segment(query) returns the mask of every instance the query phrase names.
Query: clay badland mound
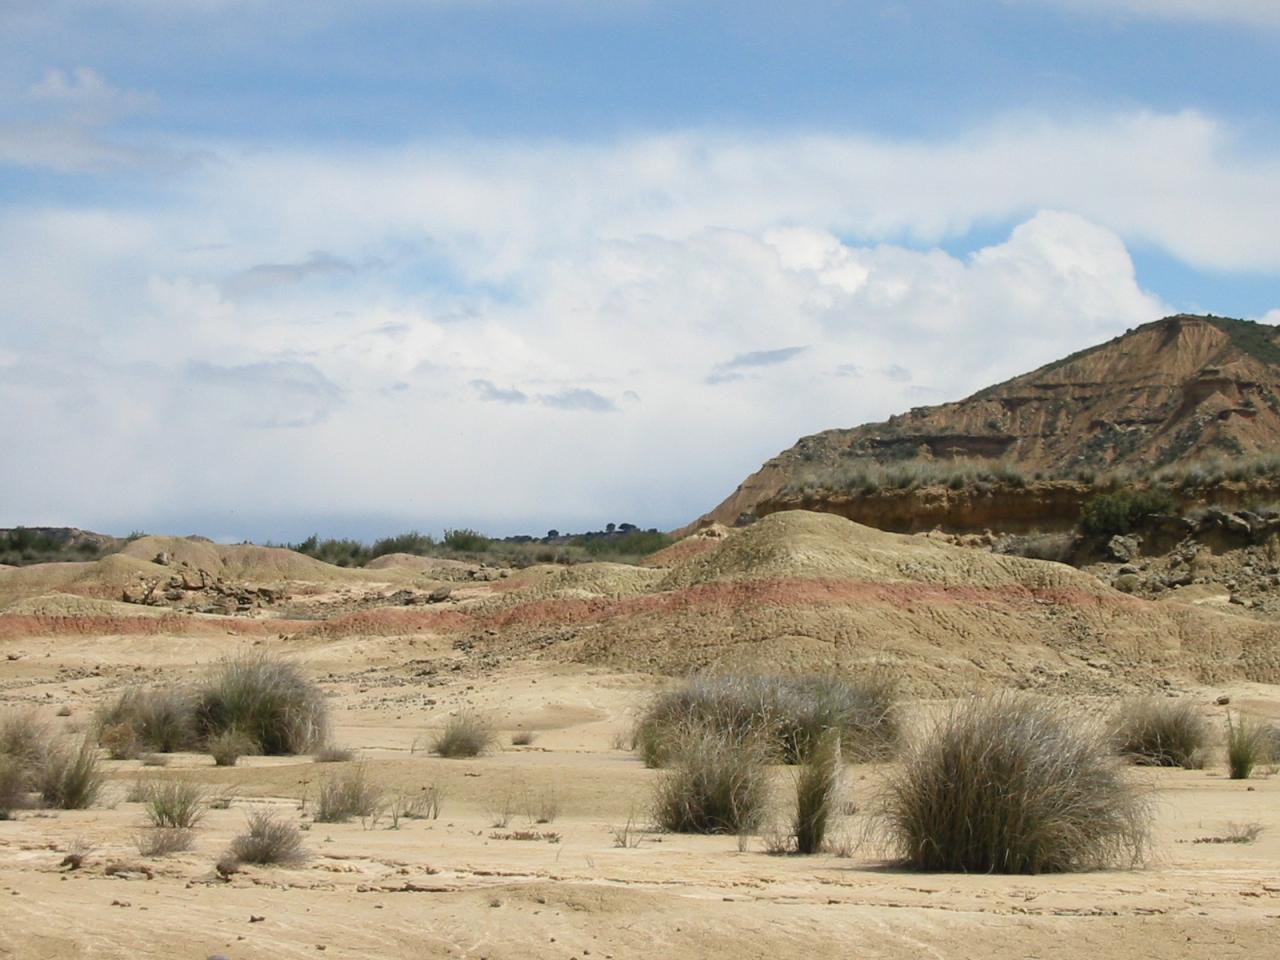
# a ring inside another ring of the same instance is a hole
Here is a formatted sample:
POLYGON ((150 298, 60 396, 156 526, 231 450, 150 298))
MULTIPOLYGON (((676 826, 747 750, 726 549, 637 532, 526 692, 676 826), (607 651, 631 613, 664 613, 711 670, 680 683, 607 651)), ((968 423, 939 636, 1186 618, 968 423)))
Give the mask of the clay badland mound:
MULTIPOLYGON (((1280 332, 1276 327, 1225 318, 1179 315, 1142 326, 1120 337, 952 403, 917 408, 883 422, 809 435, 771 460, 700 521, 733 524, 742 513, 763 513, 788 507, 778 496, 787 488, 811 483, 821 489, 852 468, 945 461, 997 462, 1015 465, 1025 471, 1061 475, 1083 468, 1105 469, 1126 466, 1144 469, 1205 458, 1273 453, 1280 445, 1280 332)), ((1031 492, 1046 502, 1028 506, 1039 512, 1078 508, 1080 491, 1049 489, 1031 492)), ((915 529, 906 517, 880 519, 876 514, 894 513, 894 502, 857 515, 860 520, 898 529, 915 529)), ((999 528, 999 511, 989 511, 976 522, 999 528)), ((950 510, 973 508, 961 503, 950 510)))
POLYGON ((1280 681, 1280 627, 1262 621, 1176 603, 1143 601, 1121 594, 1091 576, 1063 565, 962 549, 927 537, 888 534, 825 513, 777 513, 720 540, 713 550, 677 563, 666 571, 595 563, 560 571, 530 570, 513 577, 500 593, 444 611, 383 611, 376 623, 366 618, 316 628, 326 634, 462 634, 477 656, 553 659, 670 673, 705 667, 858 671, 885 664, 916 694, 951 694, 986 685, 1012 685, 1057 692, 1114 692, 1175 682, 1211 682, 1233 678, 1272 682, 1280 681))

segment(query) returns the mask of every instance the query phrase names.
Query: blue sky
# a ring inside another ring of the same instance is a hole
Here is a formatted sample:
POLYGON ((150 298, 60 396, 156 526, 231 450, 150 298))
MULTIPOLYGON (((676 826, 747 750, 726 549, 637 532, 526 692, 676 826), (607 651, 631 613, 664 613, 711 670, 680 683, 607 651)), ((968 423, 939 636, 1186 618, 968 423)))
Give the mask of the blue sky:
POLYGON ((117 531, 144 528, 262 539, 475 525, 499 534, 626 522, 674 527, 712 505, 763 460, 807 432, 880 418, 911 405, 952 399, 1168 312, 1185 309, 1280 321, 1280 7, 1269 0, 999 0, 787 4, 556 0, 311 0, 10 0, 0 7, 0 298, 0 436, 16 467, 0 483, 0 524, 66 523, 117 531))

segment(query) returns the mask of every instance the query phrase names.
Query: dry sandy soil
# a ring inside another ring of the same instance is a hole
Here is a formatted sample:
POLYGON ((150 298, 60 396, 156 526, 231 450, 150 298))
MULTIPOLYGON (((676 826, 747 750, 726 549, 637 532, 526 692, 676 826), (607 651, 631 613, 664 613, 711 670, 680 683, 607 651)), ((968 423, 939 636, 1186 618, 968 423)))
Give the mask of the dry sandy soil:
MULTIPOLYGON (((865 826, 884 767, 864 764, 848 771, 854 811, 841 822, 847 855, 773 856, 762 838, 672 836, 647 830, 650 793, 659 776, 621 746, 637 706, 671 671, 700 664, 893 665, 918 699, 908 710, 920 718, 939 698, 986 685, 1030 687, 1098 704, 1139 689, 1189 696, 1221 724, 1220 694, 1247 713, 1280 720, 1276 628, 1226 612, 1127 598, 1070 569, 877 533, 836 518, 778 515, 739 534, 680 553, 668 567, 536 569, 478 585, 454 580, 457 596, 425 608, 358 602, 371 591, 432 590, 427 571, 366 571, 350 579, 300 568, 274 580, 243 564, 234 575, 293 593, 336 615, 310 620, 300 600, 240 617, 191 615, 115 602, 99 571, 55 572, 42 586, 36 573, 0 573, 0 708, 35 706, 62 730, 87 730, 96 704, 131 682, 182 679, 236 652, 267 651, 303 664, 330 696, 337 738, 391 794, 438 786, 445 795, 440 819, 312 824, 307 797, 345 766, 294 758, 251 758, 221 770, 204 755, 174 754, 166 768, 142 771, 137 761, 105 761, 112 777, 104 800, 88 811, 25 811, 0 826, 0 958, 472 957, 476 958, 783 957, 1275 957, 1280 937, 1280 775, 1230 782, 1220 762, 1203 771, 1134 771, 1155 792, 1154 850, 1145 867, 1065 876, 1014 877, 919 874, 897 870, 865 826), (206 814, 192 852, 143 861, 133 844, 144 815, 125 795, 139 774, 192 778, 231 803, 206 814), (310 860, 297 868, 251 868, 222 880, 213 863, 259 805, 270 805, 304 826, 310 860), (464 707, 485 711, 502 731, 501 749, 474 760, 442 760, 412 748, 464 707), (1252 844, 1196 842, 1226 837, 1234 824, 1263 827, 1252 844), (559 809, 553 822, 533 825, 528 812, 553 795, 559 809), (60 865, 76 845, 89 851, 78 870, 60 865), (515 730, 535 731, 532 746, 510 745, 515 730), (632 846, 617 845, 629 821, 632 846)), ((777 806, 784 811, 791 773, 776 770, 777 806)))

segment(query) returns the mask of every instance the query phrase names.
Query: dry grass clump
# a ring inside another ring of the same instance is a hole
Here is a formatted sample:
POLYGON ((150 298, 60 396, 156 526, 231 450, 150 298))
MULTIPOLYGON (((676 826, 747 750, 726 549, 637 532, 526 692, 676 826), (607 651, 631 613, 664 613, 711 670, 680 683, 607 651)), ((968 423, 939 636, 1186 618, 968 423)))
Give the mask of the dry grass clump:
POLYGON ((10 712, 0 717, 0 820, 10 819, 12 811, 28 806, 29 795, 33 790, 37 772, 43 765, 49 753, 49 729, 33 711, 10 712))
POLYGON ((1113 722, 1115 748, 1122 755, 1139 765, 1172 767, 1178 766, 1188 769, 1203 768, 1205 754, 1210 738, 1210 727, 1189 700, 1172 701, 1147 698, 1129 701, 1121 706, 1113 722))
POLYGON ((303 846, 301 833, 297 826, 280 818, 276 813, 268 809, 258 809, 247 814, 248 830, 233 839, 224 861, 232 864, 245 863, 261 865, 292 865, 304 862, 308 855, 303 846))
POLYGON ((202 819, 205 811, 205 799, 203 791, 198 785, 190 782, 170 779, 152 781, 144 790, 143 799, 146 815, 154 827, 191 829, 202 819))
POLYGON ((135 838, 135 843, 141 857, 156 858, 190 850, 194 845, 194 833, 191 829, 179 827, 153 827, 139 832, 135 838))
POLYGON ((357 766, 338 776, 329 778, 321 784, 316 798, 315 821, 328 823, 349 821, 352 817, 366 818, 376 817, 383 807, 383 792, 370 782, 363 767, 357 766))
POLYGON ((1021 873, 1071 871, 1139 861, 1145 849, 1150 812, 1144 796, 1127 780, 1100 725, 1067 714, 1063 704, 1011 694, 959 702, 908 753, 900 769, 890 776, 880 803, 879 822, 905 862, 915 869, 938 871, 1021 873))
POLYGON ((724 732, 736 738, 760 737, 783 763, 800 763, 825 730, 837 729, 845 755, 863 760, 889 755, 898 739, 895 684, 886 674, 878 673, 854 680, 822 675, 776 676, 746 675, 694 676, 676 688, 656 695, 636 725, 633 740, 647 766, 662 767, 671 760, 671 748, 686 728, 697 727, 724 732))
POLYGON ((792 827, 796 851, 801 854, 813 854, 822 850, 831 816, 835 811, 839 797, 842 764, 838 731, 830 730, 811 749, 796 778, 796 812, 792 827))
POLYGON ((165 753, 188 749, 195 744, 191 698, 188 692, 178 686, 149 688, 131 687, 124 690, 114 700, 100 708, 97 715, 100 742, 108 751, 112 759, 133 759, 144 749, 165 753))
POLYGON ((347 762, 354 759, 355 753, 352 749, 340 747, 331 743, 326 743, 318 748, 312 755, 313 761, 319 763, 328 763, 347 762))
POLYGON ((1272 730, 1266 725, 1250 718, 1240 717, 1233 721, 1229 712, 1227 718, 1227 756, 1230 779, 1249 779, 1255 766, 1270 759, 1272 730))
POLYGON ((727 731, 702 728, 687 728, 670 743, 672 761, 656 788, 653 809, 654 820, 661 828, 672 832, 745 834, 754 831, 764 821, 769 799, 768 763, 770 749, 759 736, 738 737, 727 731))
POLYGON ((49 750, 35 772, 35 786, 46 806, 61 809, 83 809, 92 805, 98 797, 105 778, 101 769, 94 744, 87 738, 74 748, 65 745, 49 750))
POLYGON ((444 758, 469 758, 477 756, 491 748, 496 741, 496 734, 492 725, 486 718, 474 713, 465 712, 456 714, 448 719, 443 729, 432 742, 431 748, 434 753, 444 758))
POLYGON ((322 692, 297 666, 265 655, 252 655, 226 661, 196 690, 194 716, 197 732, 206 739, 233 730, 251 740, 264 755, 295 755, 309 752, 328 741, 328 715, 322 692))
POLYGON ((216 766, 224 767, 235 766, 242 756, 251 755, 257 752, 257 744, 253 739, 231 728, 207 738, 204 745, 205 749, 211 756, 216 766))
POLYGON ((511 742, 513 746, 527 746, 533 744, 535 737, 535 733, 530 730, 520 730, 511 734, 511 742))

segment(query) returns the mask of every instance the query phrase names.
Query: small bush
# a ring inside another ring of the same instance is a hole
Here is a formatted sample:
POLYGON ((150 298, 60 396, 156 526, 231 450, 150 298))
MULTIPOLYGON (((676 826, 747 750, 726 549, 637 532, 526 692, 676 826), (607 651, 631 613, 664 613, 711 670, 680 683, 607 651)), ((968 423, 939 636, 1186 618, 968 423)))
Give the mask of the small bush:
POLYGON ((1255 766, 1268 760, 1270 753, 1269 735, 1271 731, 1266 725, 1242 716, 1233 721, 1228 712, 1227 719, 1227 756, 1230 779, 1249 779, 1255 766))
POLYGON ((203 791, 196 784, 179 780, 162 780, 152 782, 146 790, 144 798, 146 816, 155 828, 193 828, 204 816, 205 804, 203 791))
POLYGON ((193 706, 189 693, 181 688, 171 686, 150 688, 134 687, 122 691, 116 699, 98 711, 99 740, 114 759, 131 759, 143 748, 165 753, 188 749, 194 745, 193 706))
POLYGON ((225 662, 198 690, 196 696, 195 721, 198 733, 206 739, 234 729, 254 741, 264 755, 291 755, 309 752, 328 740, 327 708, 321 690, 294 665, 266 656, 247 656, 225 662))
POLYGON ((450 758, 467 758, 476 757, 492 747, 496 740, 496 734, 490 722, 484 718, 474 713, 459 713, 449 718, 440 734, 432 742, 432 751, 441 757, 450 758))
POLYGON ((248 813, 248 828, 246 832, 235 837, 227 851, 227 860, 233 863, 245 863, 261 865, 291 865, 303 862, 308 857, 303 847, 301 833, 295 824, 283 820, 270 810, 260 809, 248 813))
POLYGON ((1122 705, 1113 723, 1115 745, 1118 752, 1136 764, 1148 766, 1179 766, 1189 769, 1198 769, 1203 766, 1205 753, 1210 737, 1210 727, 1189 701, 1172 701, 1149 698, 1127 702, 1122 705))
POLYGON ((154 827, 139 832, 135 838, 135 843, 141 857, 156 858, 190 850, 194 845, 194 832, 190 829, 179 827, 154 827))
POLYGON ((30 772, 22 762, 16 757, 0 754, 0 820, 6 820, 10 818, 13 811, 21 808, 26 805, 30 776, 30 772))
POLYGON ((205 748, 214 761, 216 766, 223 767, 234 766, 242 756, 254 754, 257 750, 257 744, 250 738, 236 730, 232 729, 210 736, 205 743, 205 748))
POLYGON ((839 731, 831 730, 826 733, 810 751, 796 778, 796 812, 793 828, 796 850, 800 854, 818 853, 823 847, 829 821, 837 803, 840 786, 841 762, 839 731))
POLYGON ((40 764, 49 750, 50 733, 48 727, 34 711, 15 711, 0 716, 0 755, 12 758, 23 767, 32 768, 40 764))
POLYGON ((353 817, 365 818, 374 817, 382 810, 382 791, 369 782, 363 767, 357 766, 339 776, 326 779, 320 786, 316 801, 315 821, 328 823, 348 821, 353 817))
POLYGON ((1176 506, 1173 497, 1165 490, 1145 490, 1124 489, 1094 496, 1083 505, 1080 520, 1080 527, 1086 534, 1101 537, 1126 534, 1137 528, 1152 515, 1174 513, 1176 506))
POLYGON ((511 736, 511 742, 513 746, 524 746, 531 745, 535 739, 535 732, 527 730, 515 731, 511 736))
POLYGON ((898 737, 895 684, 882 672, 855 680, 819 675, 781 676, 737 675, 693 677, 674 689, 656 695, 635 727, 633 740, 647 766, 658 767, 666 765, 671 746, 687 727, 698 727, 725 732, 735 738, 761 737, 778 759, 790 763, 802 762, 813 743, 828 729, 838 729, 844 754, 857 759, 881 758, 891 753, 898 737))
POLYGON ((93 742, 85 738, 75 750, 66 746, 49 751, 36 773, 36 786, 44 803, 50 807, 61 809, 83 809, 92 805, 100 792, 104 779, 93 742))
POLYGON ((312 756, 313 761, 319 763, 328 763, 347 762, 353 760, 355 755, 353 750, 329 743, 322 746, 315 751, 312 756))
POLYGON ((654 820, 660 827, 671 832, 740 834, 753 831, 764 821, 769 797, 769 786, 767 769, 768 747, 758 736, 736 737, 726 732, 690 728, 683 732, 670 746, 672 763, 657 785, 654 804, 654 820))
POLYGON ((1031 873, 1077 870, 1140 860, 1145 848, 1149 812, 1146 801, 1125 777, 1100 726, 1064 715, 1062 704, 1007 694, 957 703, 908 754, 899 770, 890 777, 880 803, 879 821, 905 861, 912 868, 937 871, 1031 873))

